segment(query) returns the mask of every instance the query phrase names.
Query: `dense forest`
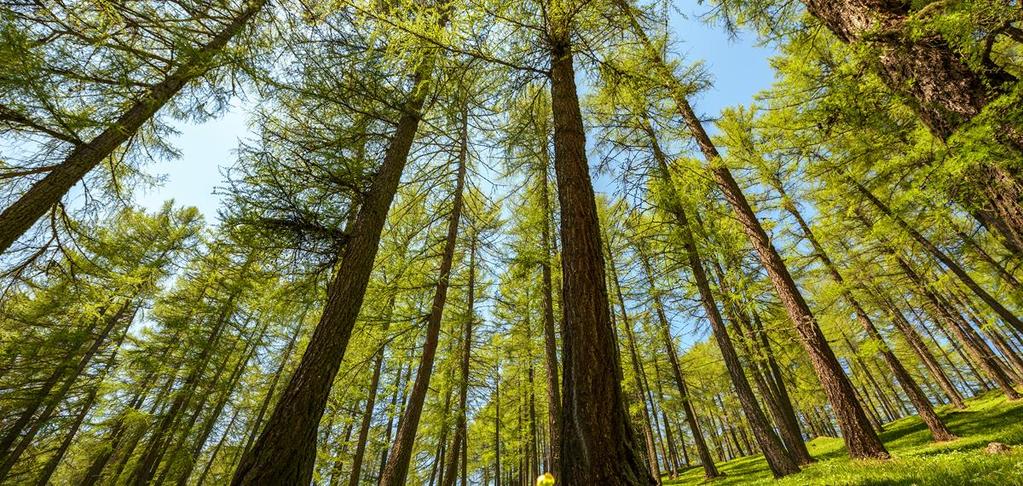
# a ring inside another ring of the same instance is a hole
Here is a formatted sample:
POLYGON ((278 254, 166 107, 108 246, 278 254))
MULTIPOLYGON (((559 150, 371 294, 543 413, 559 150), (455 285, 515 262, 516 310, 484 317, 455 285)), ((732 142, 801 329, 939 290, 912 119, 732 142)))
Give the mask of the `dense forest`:
MULTIPOLYGON (((915 428, 929 457, 999 475, 991 483, 1021 482, 1023 347, 1023 2, 1005 0, 701 0, 699 22, 770 47, 773 85, 716 113, 700 109, 700 95, 716 82, 699 59, 685 58, 687 33, 673 28, 678 6, 666 0, 3 0, 0 17, 0 484, 106 485, 647 485, 715 479, 752 482, 755 463, 764 481, 857 485, 856 475, 837 477, 836 461, 862 472, 910 467, 893 431, 915 428), (138 205, 137 192, 162 183, 150 165, 180 156, 171 139, 182 124, 202 124, 245 105, 248 131, 224 165, 216 218, 170 200, 157 210, 138 205)), ((914 462, 949 484, 954 470, 914 462)))

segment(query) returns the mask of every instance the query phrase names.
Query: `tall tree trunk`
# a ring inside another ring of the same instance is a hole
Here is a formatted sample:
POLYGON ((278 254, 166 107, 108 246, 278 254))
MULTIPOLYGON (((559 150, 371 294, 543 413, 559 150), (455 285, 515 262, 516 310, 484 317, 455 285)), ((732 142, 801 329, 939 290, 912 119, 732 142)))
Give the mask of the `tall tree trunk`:
MULTIPOLYGON (((559 462, 560 464, 559 443, 561 404, 558 369, 557 350, 553 296, 552 270, 551 219, 552 210, 549 194, 547 172, 549 165, 546 155, 547 147, 545 142, 541 152, 545 156, 539 183, 540 187, 541 211, 543 211, 541 234, 541 240, 543 255, 541 255, 543 320, 545 349, 545 364, 547 380, 548 425, 550 437, 547 459, 550 471, 556 477, 560 477, 559 462)), ((543 137, 546 142, 546 130, 543 137)))
POLYGON ((211 452, 209 460, 206 463, 196 483, 197 486, 203 486, 221 449, 222 449, 227 440, 231 430, 236 422, 241 408, 239 407, 235 407, 228 423, 225 427, 223 433, 211 452))
POLYGON ((709 165, 714 178, 743 228, 767 272, 808 354, 829 401, 836 412, 850 456, 856 458, 885 458, 889 455, 854 397, 853 387, 844 373, 813 315, 782 260, 729 170, 721 164, 719 153, 687 100, 685 88, 665 62, 660 52, 647 37, 645 32, 636 19, 627 1, 618 0, 619 7, 626 16, 634 33, 639 37, 649 59, 657 69, 687 127, 696 140, 709 165))
POLYGON ((611 324, 597 210, 586 155, 585 134, 575 81, 571 35, 571 14, 563 1, 553 0, 548 38, 551 67, 551 95, 554 126, 555 166, 561 214, 563 301, 574 304, 562 306, 563 349, 563 405, 561 425, 561 484, 641 485, 654 483, 639 451, 624 403, 614 329, 611 324))
POLYGON ((125 325, 123 331, 120 332, 120 336, 113 345, 113 349, 103 366, 102 371, 80 406, 79 411, 65 433, 63 439, 57 449, 50 457, 36 481, 36 486, 45 486, 50 484, 50 479, 63 459, 86 418, 94 405, 103 382, 110 371, 115 365, 118 352, 127 334, 129 326, 125 325))
MULTIPOLYGON (((751 425, 753 432, 773 474, 777 478, 800 471, 794 456, 787 451, 764 415, 751 388, 714 298, 707 275, 686 214, 672 180, 666 156, 662 151, 652 127, 644 121, 661 179, 668 191, 669 210, 674 216, 677 228, 682 238, 683 247, 700 296, 701 302, 711 324, 712 331, 744 413, 751 425)), ((648 258, 641 245, 638 249, 653 293, 653 276, 648 258)), ((659 317, 663 318, 663 310, 658 308, 659 317)))
POLYGON ((127 141, 187 84, 201 76, 212 66, 212 62, 228 43, 265 4, 267 0, 251 0, 207 43, 191 52, 184 53, 182 62, 165 78, 155 84, 102 132, 90 141, 77 144, 64 160, 30 188, 0 214, 0 254, 5 253, 15 241, 29 230, 46 212, 59 203, 63 196, 89 172, 127 141))
POLYGON ((205 344, 196 358, 196 362, 183 382, 168 410, 159 420, 147 445, 136 465, 129 480, 129 484, 136 486, 145 486, 151 482, 168 447, 167 441, 171 440, 175 426, 193 397, 199 382, 206 370, 213 352, 217 346, 230 318, 235 310, 235 302, 240 292, 235 291, 228 298, 222 307, 205 344))
MULTIPOLYGON (((63 364, 50 375, 58 378, 48 380, 41 392, 41 397, 22 414, 4 437, 3 445, 0 449, 0 482, 7 478, 11 470, 31 444, 37 434, 53 415, 59 405, 66 397, 69 391, 107 341, 110 334, 118 323, 128 327, 130 320, 123 322, 131 301, 125 301, 112 315, 105 320, 104 325, 97 336, 93 338, 75 366, 71 368, 63 364), (48 393, 52 388, 51 383, 55 384, 60 381, 64 382, 54 394, 48 393), (24 434, 11 450, 7 450, 18 438, 24 430, 24 434), (38 416, 31 420, 41 405, 43 407, 38 416)), ((131 315, 133 319, 138 307, 131 315)), ((73 354, 77 354, 78 346, 73 354)))
POLYGON ((866 311, 852 293, 840 271, 797 208, 788 196, 781 181, 775 179, 773 184, 782 197, 785 209, 794 217, 802 232, 813 248, 817 257, 821 261, 831 277, 840 287, 843 298, 854 311, 857 320, 870 338, 880 344, 879 352, 889 369, 915 407, 918 414, 927 426, 935 442, 955 440, 955 437, 936 413, 927 398, 906 369, 888 346, 866 311))
POLYGON ((684 409, 705 474, 706 479, 714 478, 719 475, 710 454, 698 424, 686 383, 682 373, 674 341, 670 333, 670 325, 665 314, 660 295, 654 283, 654 274, 647 255, 641 247, 637 246, 636 249, 643 267, 658 323, 658 329, 664 348, 684 409))
MULTIPOLYGON (((367 397, 366 407, 360 424, 356 448, 352 461, 352 472, 349 483, 350 486, 358 486, 361 480, 361 471, 367 445, 368 436, 374 411, 379 385, 379 381, 382 370, 386 344, 382 343, 374 359, 374 365, 367 397)), ((395 304, 396 296, 392 293, 389 298, 384 316, 383 327, 384 333, 388 329, 391 321, 395 304)))
POLYGON ((359 209, 347 243, 341 253, 337 272, 330 286, 323 312, 298 365, 276 406, 265 428, 251 449, 243 456, 232 481, 232 485, 291 484, 308 484, 311 480, 315 461, 317 431, 336 373, 340 366, 363 301, 379 245, 380 237, 418 129, 427 97, 434 64, 434 54, 428 53, 415 74, 410 98, 405 104, 381 164, 359 209))
POLYGON ((651 414, 644 390, 644 370, 639 358, 635 343, 634 331, 627 312, 614 257, 609 241, 606 237, 604 241, 608 263, 611 274, 611 283, 616 294, 623 327, 625 331, 627 344, 636 384, 637 399, 641 404, 641 411, 647 455, 650 471, 656 482, 660 484, 661 474, 657 458, 657 453, 653 438, 651 414))
POLYGON ((267 391, 262 401, 258 412, 252 424, 243 449, 243 454, 248 451, 260 432, 260 428, 266 411, 273 400, 276 388, 290 359, 301 331, 308 310, 308 306, 303 311, 286 345, 267 391))
POLYGON ((920 275, 904 260, 886 247, 896 260, 905 275, 909 277, 918 292, 929 301, 938 319, 942 321, 946 329, 950 329, 957 339, 966 349, 970 356, 1001 389, 1008 399, 1013 400, 1020 398, 1020 394, 1013 388, 1011 381, 986 344, 977 342, 970 336, 969 332, 958 319, 943 304, 934 292, 928 288, 920 275))
POLYGON ((474 232, 470 239, 469 258, 469 274, 467 290, 467 317, 465 321, 461 354, 459 392, 459 400, 456 415, 455 434, 451 443, 451 453, 443 486, 454 486, 457 475, 457 467, 460 448, 467 448, 467 399, 471 354, 473 339, 473 327, 475 316, 475 300, 476 254, 477 236, 474 232))
POLYGON ((884 295, 880 293, 879 289, 874 288, 873 293, 891 318, 896 327, 904 337, 918 358, 922 362, 954 407, 958 409, 965 409, 966 407, 961 394, 948 377, 936 359, 924 343, 921 337, 897 307, 884 295))
POLYGON ((457 178, 452 209, 449 217, 443 254, 431 310, 426 325, 426 335, 422 356, 409 400, 409 404, 401 421, 382 476, 379 481, 380 486, 396 486, 405 484, 415 438, 429 386, 438 343, 441 323, 444 310, 462 213, 468 151, 467 114, 463 112, 457 171, 457 178))

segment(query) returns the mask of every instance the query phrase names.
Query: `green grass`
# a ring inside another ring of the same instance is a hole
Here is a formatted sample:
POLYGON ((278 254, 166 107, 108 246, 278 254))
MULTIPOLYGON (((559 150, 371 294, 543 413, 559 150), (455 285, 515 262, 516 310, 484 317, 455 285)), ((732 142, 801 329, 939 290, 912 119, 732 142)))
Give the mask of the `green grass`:
POLYGON ((818 438, 808 443, 809 451, 818 462, 804 468, 801 473, 774 480, 763 457, 759 455, 718 463, 718 469, 727 476, 709 482, 704 480, 702 468, 691 468, 675 480, 664 480, 664 485, 676 485, 708 483, 717 486, 732 485, 767 484, 780 486, 839 485, 994 485, 1002 486, 1023 485, 1023 401, 1007 402, 1003 396, 993 393, 969 401, 967 410, 957 411, 945 406, 937 410, 959 439, 944 443, 933 443, 924 424, 915 417, 908 417, 886 425, 881 437, 893 458, 886 461, 849 460, 841 438, 818 438), (1011 453, 998 455, 987 455, 983 450, 991 442, 1001 442, 1014 447, 1011 453))

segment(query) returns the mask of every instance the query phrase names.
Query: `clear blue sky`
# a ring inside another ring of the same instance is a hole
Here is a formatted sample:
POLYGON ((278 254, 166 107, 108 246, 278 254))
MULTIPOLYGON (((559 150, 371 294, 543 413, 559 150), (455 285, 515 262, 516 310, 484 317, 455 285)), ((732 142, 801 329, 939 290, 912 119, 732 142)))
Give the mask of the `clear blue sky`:
MULTIPOLYGON (((698 17, 707 12, 707 7, 698 5, 696 0, 676 0, 675 4, 682 14, 673 14, 672 27, 677 50, 684 54, 688 62, 702 60, 713 79, 713 86, 693 101, 699 113, 715 116, 723 107, 749 103, 755 93, 769 86, 773 77, 768 61, 773 52, 768 48, 756 47, 753 35, 744 35, 734 40, 720 27, 703 23, 698 17)), ((215 188, 223 185, 222 167, 230 166, 239 140, 248 137, 245 109, 236 108, 220 117, 200 125, 184 124, 177 126, 180 133, 171 143, 182 153, 178 159, 161 161, 147 167, 150 174, 165 176, 165 182, 160 186, 137 193, 138 203, 149 208, 158 208, 166 199, 174 199, 178 205, 196 206, 210 221, 214 223, 221 199, 213 193, 215 188)))

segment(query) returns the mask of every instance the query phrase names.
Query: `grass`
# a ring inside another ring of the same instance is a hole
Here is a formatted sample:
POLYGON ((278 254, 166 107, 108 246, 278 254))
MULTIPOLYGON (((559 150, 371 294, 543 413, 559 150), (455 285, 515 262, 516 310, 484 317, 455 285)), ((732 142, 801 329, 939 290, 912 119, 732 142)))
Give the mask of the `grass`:
POLYGON ((704 481, 702 467, 690 468, 676 480, 664 480, 664 485, 711 484, 715 486, 769 484, 773 486, 848 485, 1023 485, 1023 433, 1023 401, 1009 402, 1002 395, 991 393, 969 400, 967 410, 955 410, 950 407, 940 407, 938 411, 953 432, 959 436, 958 440, 942 443, 933 443, 924 424, 917 417, 908 417, 886 425, 881 437, 892 456, 888 461, 852 460, 847 456, 842 439, 821 437, 807 443, 810 453, 819 462, 803 468, 802 472, 774 481, 763 456, 759 455, 718 463, 718 469, 727 476, 711 481, 704 481), (991 442, 1001 442, 1014 447, 1010 453, 991 455, 982 450, 991 442))

